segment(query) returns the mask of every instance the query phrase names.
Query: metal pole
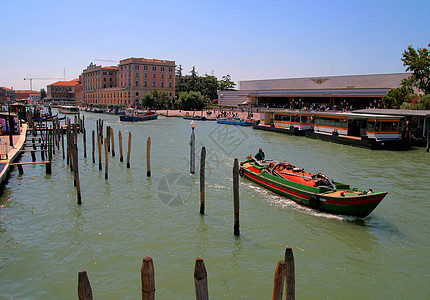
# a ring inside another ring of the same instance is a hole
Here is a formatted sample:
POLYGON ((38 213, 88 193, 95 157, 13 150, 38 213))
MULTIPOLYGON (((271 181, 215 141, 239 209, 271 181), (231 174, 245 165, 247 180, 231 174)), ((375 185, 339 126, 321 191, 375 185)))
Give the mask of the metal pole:
POLYGON ((191 148, 190 151, 190 173, 193 174, 195 173, 195 139, 194 128, 192 128, 191 139, 190 144, 191 148))

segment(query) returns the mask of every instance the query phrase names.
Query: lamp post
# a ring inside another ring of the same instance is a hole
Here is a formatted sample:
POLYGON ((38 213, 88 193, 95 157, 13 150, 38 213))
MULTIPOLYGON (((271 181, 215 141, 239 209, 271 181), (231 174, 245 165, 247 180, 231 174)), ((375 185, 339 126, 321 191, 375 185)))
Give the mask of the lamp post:
POLYGON ((191 147, 190 152, 190 173, 193 174, 195 173, 195 137, 194 130, 196 126, 196 124, 194 120, 192 122, 191 120, 190 126, 192 130, 190 144, 191 147))

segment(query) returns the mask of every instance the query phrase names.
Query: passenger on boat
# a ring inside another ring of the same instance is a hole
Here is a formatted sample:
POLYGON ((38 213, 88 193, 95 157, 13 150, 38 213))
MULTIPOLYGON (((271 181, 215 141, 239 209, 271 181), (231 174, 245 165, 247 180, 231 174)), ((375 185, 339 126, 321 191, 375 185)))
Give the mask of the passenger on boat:
POLYGON ((262 148, 259 148, 258 152, 255 156, 255 159, 258 160, 264 160, 265 158, 265 154, 262 150, 262 148))

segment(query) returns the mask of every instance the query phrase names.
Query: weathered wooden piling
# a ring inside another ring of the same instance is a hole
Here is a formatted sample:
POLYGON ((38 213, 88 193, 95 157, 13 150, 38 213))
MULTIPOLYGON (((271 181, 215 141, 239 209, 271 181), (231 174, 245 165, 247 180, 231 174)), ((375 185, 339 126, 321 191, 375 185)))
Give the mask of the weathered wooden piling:
POLYGON ((98 144, 99 160, 99 170, 102 170, 102 156, 101 141, 102 139, 101 135, 98 135, 98 144))
POLYGON ((48 161, 49 161, 46 165, 46 174, 52 174, 52 166, 53 150, 55 146, 53 143, 54 143, 54 132, 52 131, 49 135, 48 143, 47 147, 48 155, 48 161))
POLYGON ((205 165, 206 151, 205 147, 202 147, 201 151, 200 168, 200 214, 204 214, 205 212, 205 165))
POLYGON ((426 148, 426 152, 429 152, 430 146, 430 129, 427 133, 427 139, 426 137, 427 143, 426 148))
MULTIPOLYGON (((35 163, 36 159, 35 151, 32 151, 31 154, 33 163, 34 161, 35 163)), ((33 150, 36 150, 36 147, 35 140, 36 139, 32 138, 32 146, 33 150)))
POLYGON ((147 139, 147 141, 146 156, 147 172, 147 177, 149 177, 151 176, 150 161, 150 156, 151 140, 149 136, 147 139))
POLYGON ((114 137, 114 133, 113 128, 110 128, 110 136, 112 151, 111 150, 112 156, 113 158, 115 155, 115 148, 114 137))
POLYGON ((287 247, 285 253, 286 273, 286 299, 289 300, 294 300, 295 298, 295 272, 294 259, 293 252, 291 247, 287 247))
POLYGON ((194 276, 195 289, 196 297, 197 300, 208 300, 209 298, 208 293, 208 289, 207 272, 205 267, 204 260, 201 258, 197 258, 195 263, 194 276))
POLYGON ((131 132, 129 132, 128 143, 127 161, 127 168, 130 168, 130 162, 131 146, 131 139, 132 137, 131 132))
POLYGON ((118 138, 119 143, 120 155, 120 162, 123 162, 123 154, 122 139, 122 134, 120 130, 119 129, 118 138))
POLYGON ((84 158, 88 157, 87 156, 87 152, 86 141, 86 132, 85 128, 82 129, 83 133, 83 137, 84 153, 84 158))
POLYGON ((17 167, 20 175, 23 175, 24 173, 22 164, 18 164, 17 167))
POLYGON ((89 279, 85 270, 82 270, 78 272, 78 296, 80 300, 92 300, 93 298, 92 293, 92 289, 90 284, 89 279))
POLYGON ((108 179, 108 147, 109 141, 108 143, 108 139, 106 136, 104 145, 105 151, 105 179, 108 179))
POLYGON ((96 131, 92 130, 92 159, 94 165, 95 162, 95 132, 96 131))
POLYGON ((286 264, 284 260, 282 260, 278 262, 278 263, 275 270, 273 284, 272 296, 272 300, 282 300, 282 298, 284 287, 284 283, 286 268, 286 264))
POLYGON ((141 272, 142 294, 142 300, 154 300, 155 298, 155 275, 154 270, 153 261, 151 257, 147 256, 147 257, 143 258, 143 260, 141 268, 141 272))
POLYGON ((234 159, 233 174, 233 190, 234 210, 234 235, 236 236, 240 235, 239 222, 239 166, 238 159, 236 158, 234 159))
POLYGON ((106 135, 105 142, 107 142, 108 146, 107 144, 107 149, 109 153, 110 151, 110 140, 111 128, 110 126, 106 126, 106 135))

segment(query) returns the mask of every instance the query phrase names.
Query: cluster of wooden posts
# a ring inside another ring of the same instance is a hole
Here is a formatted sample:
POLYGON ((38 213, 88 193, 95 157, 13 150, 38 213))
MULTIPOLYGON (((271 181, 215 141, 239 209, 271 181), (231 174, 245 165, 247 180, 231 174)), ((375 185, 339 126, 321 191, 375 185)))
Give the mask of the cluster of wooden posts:
MULTIPOLYGON (((273 282, 272 295, 272 300, 281 300, 283 297, 285 285, 285 299, 291 300, 295 299, 295 272, 293 251, 290 247, 286 247, 284 260, 279 261, 275 269, 273 282)), ((156 292, 155 283, 155 274, 153 260, 151 257, 144 257, 141 267, 141 282, 142 300, 154 300, 156 292)), ((208 276, 204 261, 202 258, 197 258, 195 262, 194 273, 195 295, 197 300, 205 300, 209 299, 208 276)), ((93 299, 92 289, 90 283, 87 273, 84 269, 78 272, 78 296, 80 300, 88 300, 93 299)))

